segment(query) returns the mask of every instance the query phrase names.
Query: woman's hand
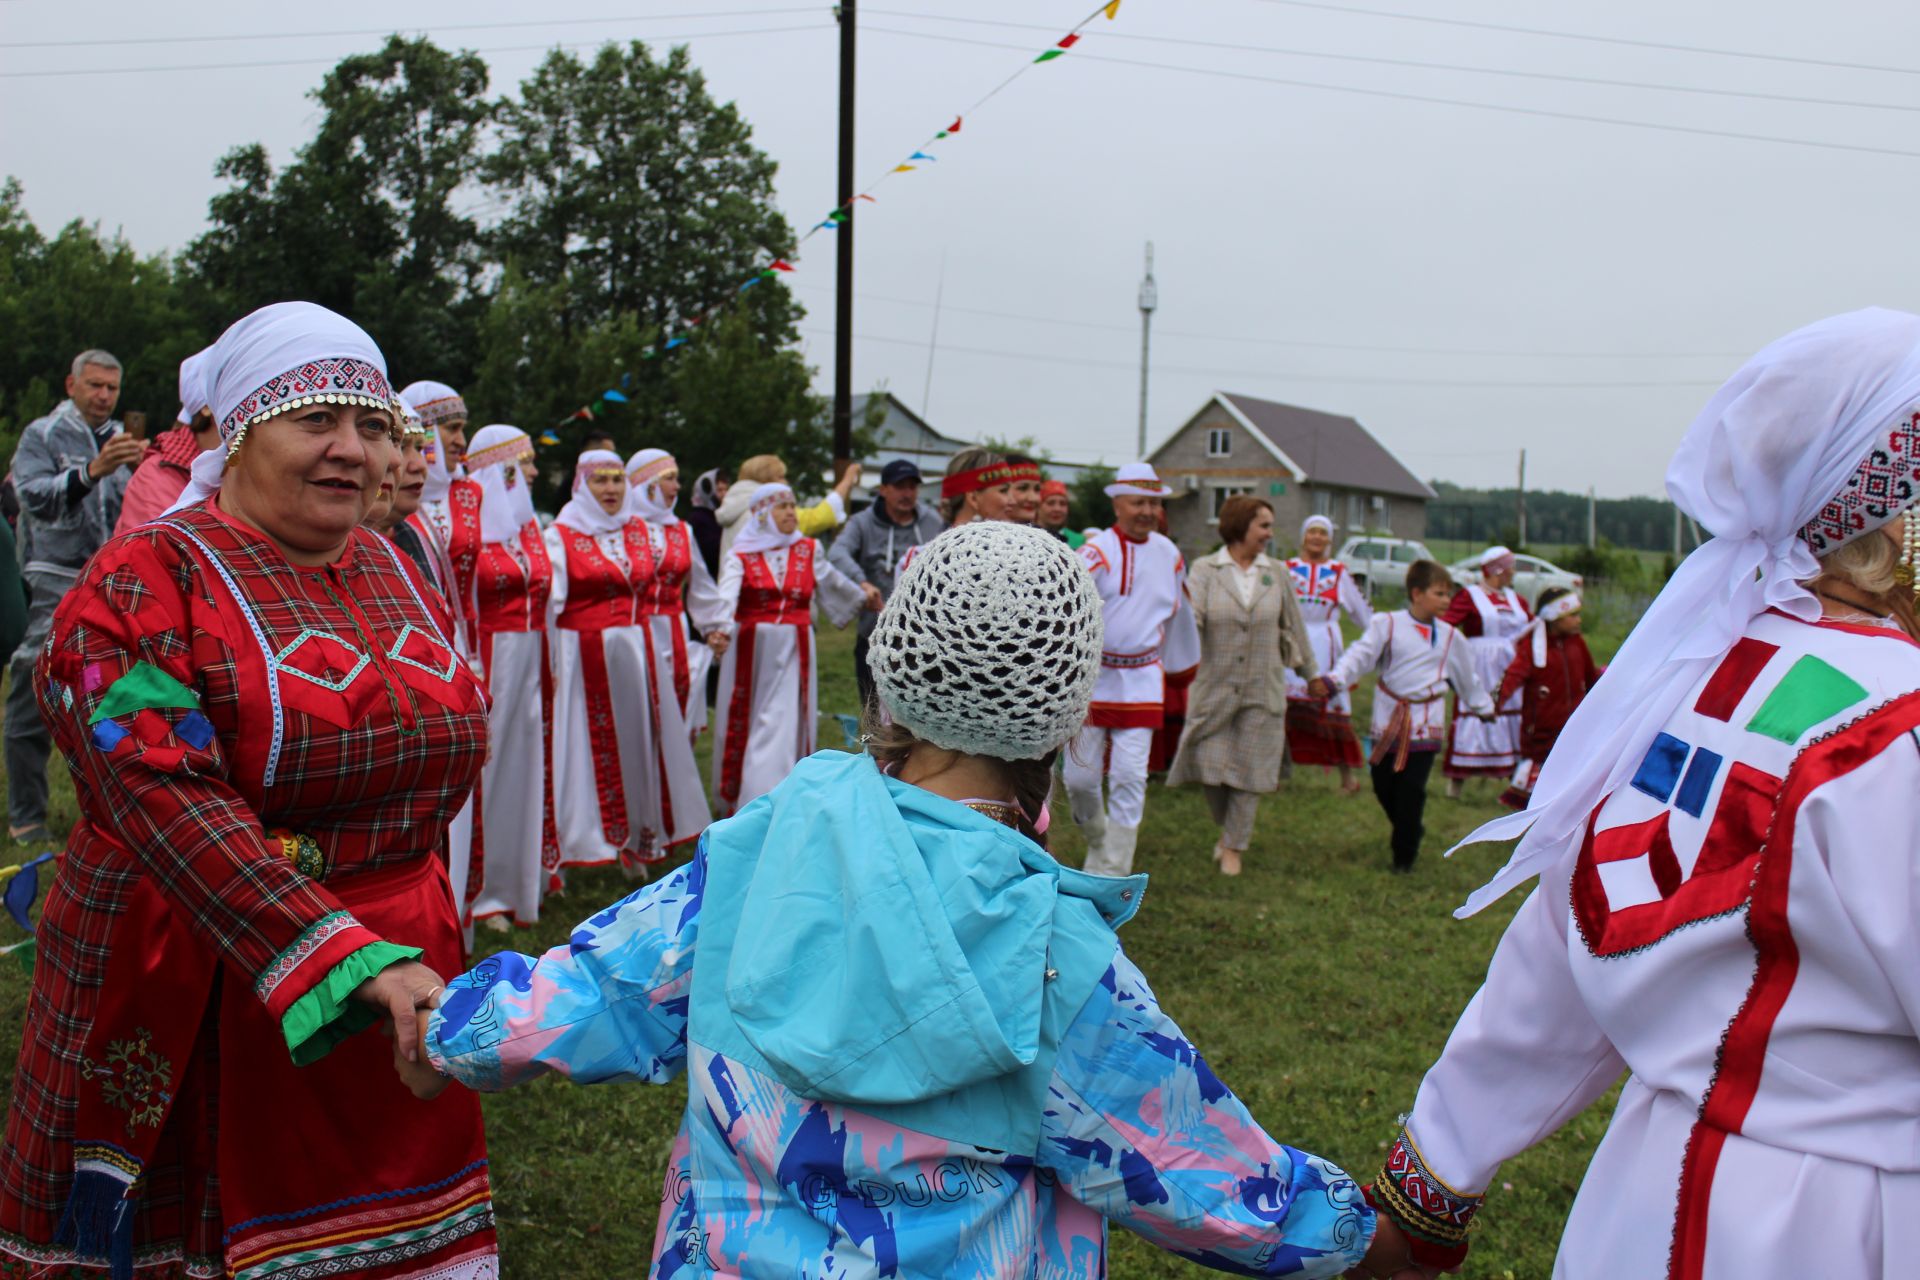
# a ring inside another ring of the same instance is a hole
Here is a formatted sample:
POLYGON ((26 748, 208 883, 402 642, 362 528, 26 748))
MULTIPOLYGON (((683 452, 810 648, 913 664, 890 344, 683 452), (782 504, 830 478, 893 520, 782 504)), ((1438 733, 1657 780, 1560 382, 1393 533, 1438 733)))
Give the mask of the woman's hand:
POLYGON ((725 632, 709 632, 704 639, 716 657, 724 656, 730 644, 730 634, 725 632))
POLYGON ((1422 1266, 1414 1262, 1404 1235, 1397 1226, 1383 1214, 1376 1213, 1376 1236, 1358 1266, 1345 1273, 1349 1280, 1430 1280, 1442 1273, 1436 1269, 1422 1266))
POLYGON ((394 1038, 396 1057, 404 1053, 408 1062, 421 1062, 424 1057, 419 1047, 424 1025, 418 1011, 429 1006, 433 995, 444 988, 444 982, 435 971, 415 961, 403 961, 390 965, 354 989, 353 996, 385 1012, 389 1020, 389 1030, 394 1038))
POLYGON ((396 1036, 394 1040, 393 1065, 400 1079, 417 1098, 424 1101, 431 1100, 439 1095, 449 1083, 449 1078, 434 1068, 426 1051, 425 1038, 427 1022, 424 1016, 419 1019, 419 1033, 412 1045, 417 1057, 411 1060, 403 1054, 403 1042, 396 1036))

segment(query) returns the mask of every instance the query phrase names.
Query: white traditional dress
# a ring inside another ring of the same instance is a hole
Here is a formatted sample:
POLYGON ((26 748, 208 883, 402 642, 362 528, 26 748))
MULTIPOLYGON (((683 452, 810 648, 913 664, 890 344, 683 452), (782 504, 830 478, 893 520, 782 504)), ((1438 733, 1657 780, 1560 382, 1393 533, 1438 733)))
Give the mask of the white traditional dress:
POLYGON ((774 530, 770 512, 777 502, 794 500, 786 485, 762 485, 743 533, 726 556, 718 586, 720 598, 732 608, 731 641, 721 662, 717 703, 718 723, 713 754, 713 808, 716 816, 727 816, 780 783, 800 759, 815 751, 818 713, 812 610, 816 597, 829 621, 841 628, 854 618, 866 599, 860 587, 831 566, 816 540, 774 530))
POLYGON ((552 571, 550 558, 517 459, 532 450, 531 440, 515 427, 485 426, 472 440, 467 465, 478 492, 481 541, 475 569, 469 616, 476 620, 478 662, 491 697, 490 752, 476 797, 477 811, 470 874, 471 913, 476 918, 499 915, 526 926, 537 922, 542 896, 558 886, 559 856, 552 803, 552 686, 547 624, 552 571))
POLYGON ((1332 685, 1348 691, 1368 672, 1379 673, 1372 705, 1373 760, 1378 763, 1392 754, 1402 758, 1413 750, 1438 750, 1446 731, 1446 693, 1451 682, 1463 706, 1477 714, 1491 710, 1490 695, 1479 681, 1475 661, 1456 629, 1441 620, 1417 621, 1407 609, 1374 615, 1362 635, 1343 653, 1328 675, 1332 685))
POLYGON ((1690 692, 1624 786, 1599 805, 1573 864, 1550 870, 1507 930, 1485 980, 1426 1079, 1393 1159, 1434 1207, 1464 1221, 1501 1162, 1557 1128, 1631 1073, 1566 1225, 1555 1277, 1888 1277, 1914 1275, 1920 1243, 1920 978, 1913 945, 1920 906, 1920 828, 1875 817, 1909 812, 1920 784, 1920 649, 1899 632, 1763 615, 1690 692))
POLYGON ((1111 527, 1091 538, 1076 552, 1088 567, 1103 601, 1105 628, 1103 653, 1085 726, 1065 751, 1063 772, 1075 820, 1088 833, 1088 870, 1100 874, 1127 875, 1142 814, 1153 731, 1163 723, 1167 661, 1164 648, 1175 634, 1181 639, 1180 669, 1192 666, 1198 655, 1197 635, 1185 591, 1186 566, 1178 547, 1158 532, 1137 542, 1111 527))
MULTIPOLYGON (((1464 636, 1481 686, 1490 692, 1497 691, 1516 650, 1516 645, 1531 621, 1531 613, 1523 597, 1511 587, 1491 591, 1476 584, 1461 589, 1445 616, 1464 636)), ((1517 692, 1498 708, 1493 723, 1455 715, 1441 770, 1450 778, 1489 776, 1510 778, 1522 757, 1522 696, 1517 692)))
MULTIPOLYGON (((1336 667, 1345 648, 1339 618, 1342 611, 1363 631, 1371 621, 1373 612, 1342 561, 1315 562, 1295 557, 1286 561, 1287 574, 1304 620, 1317 669, 1327 673, 1336 667)), ((1300 765, 1356 766, 1362 763, 1351 723, 1351 695, 1344 687, 1323 703, 1310 698, 1306 681, 1290 668, 1285 670, 1288 711, 1287 740, 1290 757, 1300 765)))
POLYGON ((620 863, 632 873, 664 856, 663 800, 656 739, 660 734, 660 688, 641 604, 652 591, 656 562, 644 520, 630 514, 630 503, 609 515, 586 487, 596 468, 626 477, 622 459, 608 450, 583 452, 578 461, 573 495, 545 536, 553 568, 552 621, 555 824, 562 866, 620 863))

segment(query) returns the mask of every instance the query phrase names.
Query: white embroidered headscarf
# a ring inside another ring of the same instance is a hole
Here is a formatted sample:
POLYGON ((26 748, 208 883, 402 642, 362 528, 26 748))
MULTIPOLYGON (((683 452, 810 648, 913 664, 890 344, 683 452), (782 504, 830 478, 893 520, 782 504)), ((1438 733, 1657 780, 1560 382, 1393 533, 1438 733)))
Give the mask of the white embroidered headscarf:
POLYGON ((626 467, 632 490, 632 509, 651 526, 667 527, 680 522, 671 502, 663 502, 657 482, 662 475, 677 471, 677 462, 667 451, 655 448, 639 450, 627 462, 626 467))
POLYGON ((1647 748, 1689 691, 1763 613, 1772 607, 1808 621, 1819 617, 1818 603, 1803 584, 1820 573, 1815 554, 1824 554, 1897 518, 1920 496, 1920 315, 1875 308, 1822 320, 1777 340, 1748 361, 1709 401, 1681 442, 1666 475, 1668 493, 1677 506, 1713 536, 1681 564, 1565 727, 1533 790, 1529 809, 1483 825, 1462 843, 1521 839, 1508 865, 1455 914, 1470 915, 1549 866, 1572 856, 1592 810, 1632 776, 1647 748))
POLYGON ((570 498, 558 515, 557 522, 577 531, 595 536, 620 530, 633 515, 633 496, 630 487, 620 510, 615 513, 607 513, 590 490, 589 481, 596 472, 605 471, 619 474, 624 482, 626 475, 625 467, 618 454, 608 450, 590 450, 579 454, 570 498))
POLYGON ((1536 669, 1543 668, 1546 664, 1549 626, 1561 618, 1580 611, 1582 604, 1581 598, 1577 594, 1569 592, 1541 606, 1522 636, 1529 647, 1531 666, 1536 669))
POLYGON ((503 423, 484 426, 469 442, 466 464, 467 476, 479 484, 481 491, 481 538, 485 545, 512 541, 535 515, 530 489, 519 468, 519 460, 533 451, 532 441, 523 430, 503 423))
POLYGON ((456 469, 448 467, 438 428, 440 423, 455 419, 466 421, 468 412, 461 396, 447 384, 433 381, 415 381, 401 390, 400 396, 429 430, 423 448, 428 464, 428 475, 422 495, 423 501, 438 502, 446 499, 456 469))
POLYGON ((181 404, 175 419, 180 424, 190 426, 201 411, 211 412, 211 398, 206 374, 212 360, 213 348, 209 346, 181 361, 178 374, 178 391, 181 404))
POLYGON ((792 489, 786 483, 771 482, 760 485, 756 491, 739 535, 731 549, 734 554, 743 555, 787 548, 802 537, 797 528, 791 533, 780 533, 774 525, 773 508, 780 503, 796 501, 792 489))
POLYGON ((228 458, 240 447, 249 429, 280 414, 314 404, 355 405, 398 413, 398 403, 388 382, 384 357, 374 342, 359 326, 319 305, 307 302, 285 302, 262 307, 232 324, 215 343, 202 370, 209 403, 225 447, 202 451, 192 464, 190 482, 167 513, 191 506, 218 491, 228 458))
POLYGON ((1325 515, 1315 514, 1307 517, 1303 522, 1300 533, 1301 540, 1304 541, 1306 533, 1315 528, 1323 529, 1331 539, 1335 534, 1336 528, 1332 520, 1325 515))

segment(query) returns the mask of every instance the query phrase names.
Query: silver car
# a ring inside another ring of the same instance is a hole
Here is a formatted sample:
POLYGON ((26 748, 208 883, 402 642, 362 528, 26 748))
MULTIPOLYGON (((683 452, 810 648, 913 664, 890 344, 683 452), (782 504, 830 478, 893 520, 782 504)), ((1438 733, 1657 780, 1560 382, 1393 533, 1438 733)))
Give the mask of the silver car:
POLYGON ((1395 592, 1403 587, 1408 567, 1416 561, 1436 559, 1421 541, 1378 535, 1355 535, 1345 539, 1334 558, 1344 563, 1358 586, 1372 598, 1373 592, 1395 592))

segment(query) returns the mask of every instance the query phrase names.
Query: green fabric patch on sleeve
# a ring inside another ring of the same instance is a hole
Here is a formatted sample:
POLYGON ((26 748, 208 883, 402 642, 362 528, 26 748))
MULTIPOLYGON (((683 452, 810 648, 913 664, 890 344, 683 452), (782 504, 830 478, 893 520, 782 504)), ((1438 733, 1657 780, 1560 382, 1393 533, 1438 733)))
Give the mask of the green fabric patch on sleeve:
POLYGON ((1847 675, 1818 657, 1808 655, 1800 658, 1767 697, 1747 727, 1748 731, 1772 738, 1790 745, 1796 743, 1808 730, 1868 698, 1867 690, 1847 675))
POLYGON ((283 1014, 281 1027, 295 1066, 305 1066, 319 1060, 345 1039, 380 1020, 381 1011, 350 996, 357 987, 389 965, 404 960, 418 960, 423 953, 420 948, 404 947, 382 940, 360 948, 341 961, 283 1014))
POLYGON ((88 719, 89 725, 145 709, 175 708, 197 710, 200 704, 194 692, 178 680, 145 661, 139 661, 119 677, 107 690, 88 719))

